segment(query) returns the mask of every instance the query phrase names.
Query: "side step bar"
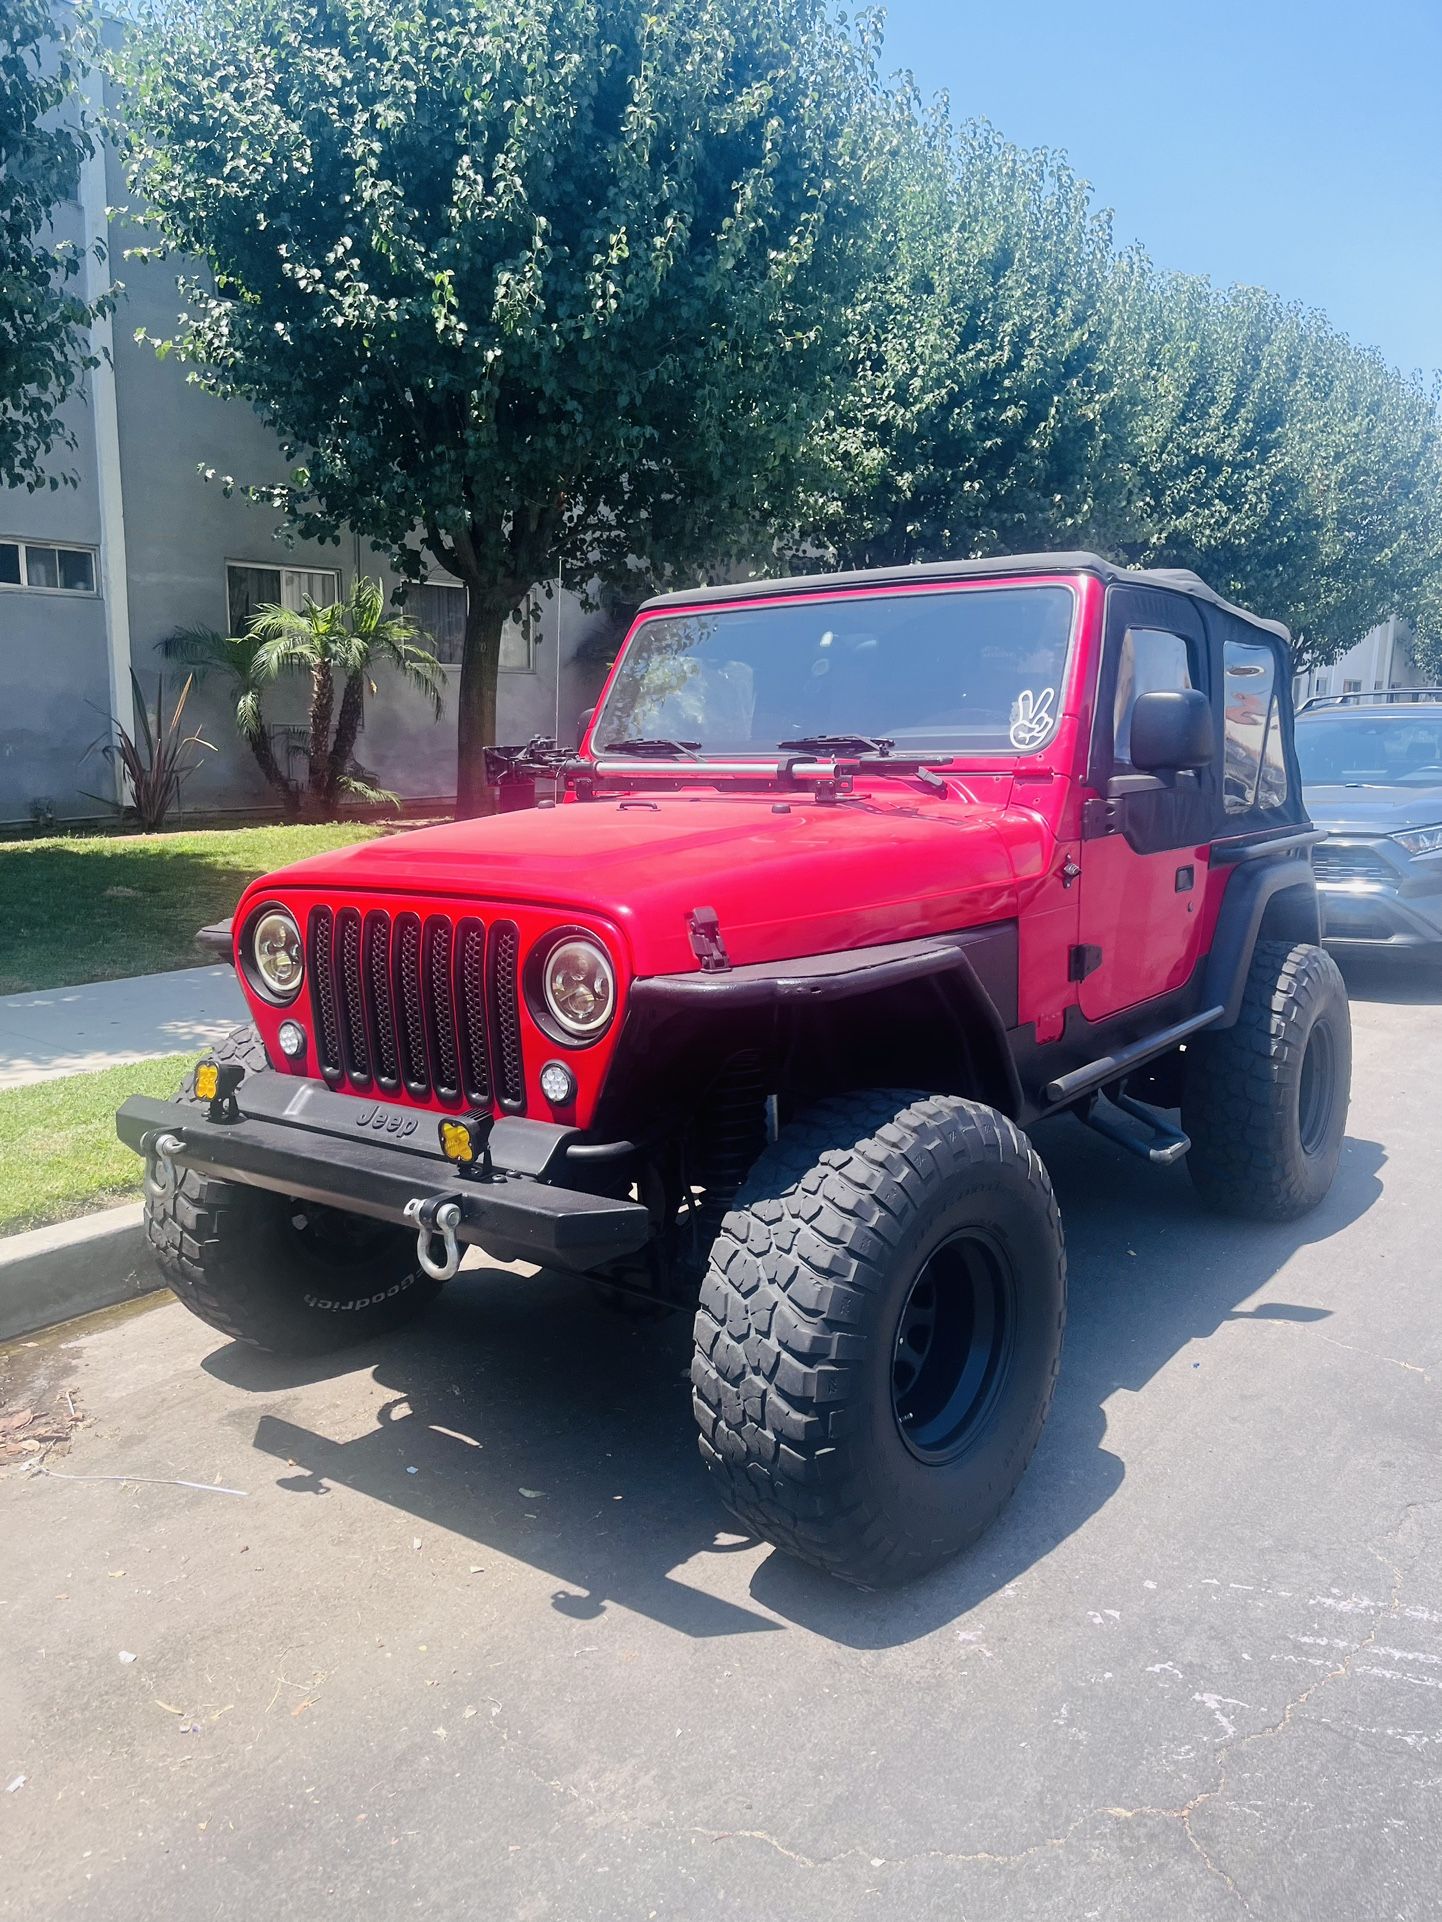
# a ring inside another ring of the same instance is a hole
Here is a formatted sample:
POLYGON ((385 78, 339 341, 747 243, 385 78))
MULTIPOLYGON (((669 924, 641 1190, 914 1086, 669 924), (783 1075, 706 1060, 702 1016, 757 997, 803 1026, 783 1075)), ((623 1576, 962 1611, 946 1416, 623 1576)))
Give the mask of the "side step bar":
POLYGON ((1104 1097, 1095 1094, 1077 1116, 1094 1131, 1154 1165, 1172 1165, 1189 1151, 1191 1144, 1187 1136, 1164 1120, 1158 1111, 1120 1091, 1103 1106, 1104 1097), (1121 1117, 1127 1117, 1135 1125, 1130 1126, 1121 1117))
POLYGON ((1050 1081, 1045 1085, 1044 1094, 1049 1103, 1058 1104, 1120 1079, 1137 1067, 1170 1049, 1220 1018, 1226 1010, 1217 1005, 1149 1035, 1137 1042, 1050 1081))

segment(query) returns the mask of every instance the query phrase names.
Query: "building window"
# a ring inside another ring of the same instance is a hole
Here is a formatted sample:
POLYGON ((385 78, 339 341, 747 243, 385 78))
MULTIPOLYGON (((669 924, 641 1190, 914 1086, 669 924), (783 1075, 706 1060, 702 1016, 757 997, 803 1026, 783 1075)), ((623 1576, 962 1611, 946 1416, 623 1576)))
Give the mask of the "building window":
POLYGON ((1343 694, 1360 692, 1362 688, 1361 679, 1343 679, 1342 690, 1343 694))
POLYGON ((307 599, 326 607, 338 599, 339 579, 336 571, 231 563, 226 568, 229 632, 238 635, 246 632, 261 606, 279 605, 293 612, 301 612, 307 599))
POLYGON ((0 540, 0 586, 95 594, 95 554, 94 549, 45 543, 0 540))
MULTIPOLYGON (((463 660, 467 601, 465 587, 456 584, 429 582, 406 589, 405 609, 427 638, 438 661, 454 666, 463 660)), ((541 639, 542 608, 540 596, 533 594, 521 605, 518 618, 508 618, 501 632, 499 667, 502 672, 534 672, 535 650, 541 639)))
POLYGON ((466 591, 462 586, 434 583, 409 586, 405 599, 405 611, 417 624, 438 660, 444 664, 459 664, 463 657, 466 610, 466 591))

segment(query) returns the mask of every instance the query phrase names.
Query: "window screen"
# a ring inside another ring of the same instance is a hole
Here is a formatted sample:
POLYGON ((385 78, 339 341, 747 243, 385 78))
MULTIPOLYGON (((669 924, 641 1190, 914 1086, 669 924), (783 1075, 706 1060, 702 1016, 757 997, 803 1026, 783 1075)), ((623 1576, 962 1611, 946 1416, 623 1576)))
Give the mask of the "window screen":
MULTIPOLYGON (((438 660, 445 664, 459 664, 463 658, 468 593, 463 586, 440 582, 411 586, 406 593, 405 609, 421 629, 438 660)), ((498 666, 502 672, 532 672, 535 648, 541 638, 542 609, 539 596, 530 596, 522 605, 517 616, 508 618, 502 627, 498 666)))
POLYGON ((37 589, 95 593, 95 555, 92 549, 19 541, 0 542, 0 584, 37 589))
POLYGON ((416 622, 438 660, 448 664, 459 664, 463 657, 466 610, 466 590, 460 586, 429 583, 408 588, 404 610, 416 622))
POLYGON ((1196 687, 1191 646, 1183 637, 1166 630, 1144 627, 1127 628, 1120 647, 1113 719, 1114 760, 1129 765, 1132 708, 1139 695, 1150 692, 1187 690, 1196 687))
POLYGON ((301 612, 307 598, 322 606, 332 605, 338 597, 338 577, 335 571, 261 566, 248 564, 230 564, 227 568, 227 598, 229 630, 232 634, 244 634, 262 606, 278 604, 291 611, 301 612))

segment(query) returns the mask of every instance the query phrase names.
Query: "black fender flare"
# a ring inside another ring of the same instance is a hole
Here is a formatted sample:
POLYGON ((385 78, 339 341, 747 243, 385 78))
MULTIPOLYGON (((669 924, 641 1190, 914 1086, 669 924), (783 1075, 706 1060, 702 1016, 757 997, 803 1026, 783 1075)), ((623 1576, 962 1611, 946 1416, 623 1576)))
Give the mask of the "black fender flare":
POLYGON ((680 1113, 729 1054, 755 1046, 783 1065, 807 1040, 817 1016, 843 1007, 846 1024, 859 1032, 869 1007, 880 1012, 900 996, 924 998, 944 1030, 935 1036, 935 1060, 965 1053, 975 1064, 987 1102, 1012 1116, 1020 1116, 1024 1103, 1007 1031, 1016 1023, 1017 924, 1010 922, 913 940, 729 968, 638 978, 630 986, 626 1011, 592 1132, 634 1135, 656 1103, 680 1113))
POLYGON ((1205 967, 1200 1005, 1218 1005, 1223 1011, 1213 1026, 1221 1029, 1236 1024, 1256 942, 1266 934, 1318 945, 1321 939, 1321 916, 1310 849, 1325 836, 1321 831, 1308 829, 1279 839, 1246 844, 1234 850, 1219 849, 1215 859, 1231 867, 1205 967))

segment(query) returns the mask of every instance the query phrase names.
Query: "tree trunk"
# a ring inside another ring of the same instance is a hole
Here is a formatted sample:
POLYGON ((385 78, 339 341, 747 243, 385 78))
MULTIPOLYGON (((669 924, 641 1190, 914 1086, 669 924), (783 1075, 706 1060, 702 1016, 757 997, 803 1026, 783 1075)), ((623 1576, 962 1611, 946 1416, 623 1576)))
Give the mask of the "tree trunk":
POLYGON ((348 677, 345 683, 336 726, 335 737, 328 756, 326 784, 326 799, 332 813, 338 804, 341 780, 350 768, 364 711, 363 701, 365 677, 362 672, 348 677))
POLYGON ((295 785, 278 765, 269 736, 262 725, 254 736, 245 736, 260 770, 267 783, 280 797, 284 819, 293 820, 300 812, 300 798, 295 785))
POLYGON ((323 813, 326 805, 326 782, 334 692, 332 672, 328 661, 320 660, 313 666, 309 726, 309 758, 306 803, 308 814, 323 813))
POLYGON ((483 748, 497 744, 497 683, 501 635, 504 625, 520 595, 508 587, 468 582, 468 600, 457 717, 457 819, 494 813, 496 804, 495 794, 485 781, 483 748))

